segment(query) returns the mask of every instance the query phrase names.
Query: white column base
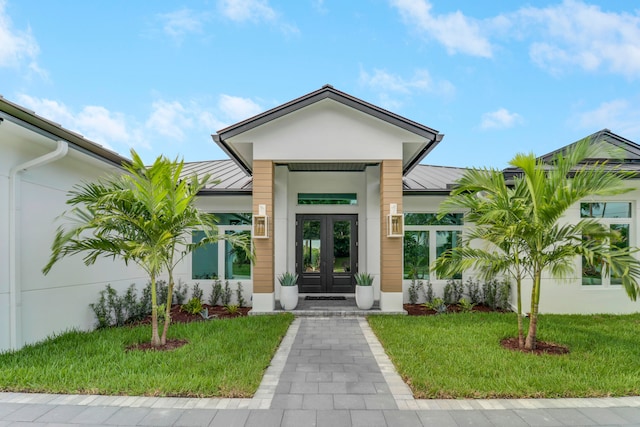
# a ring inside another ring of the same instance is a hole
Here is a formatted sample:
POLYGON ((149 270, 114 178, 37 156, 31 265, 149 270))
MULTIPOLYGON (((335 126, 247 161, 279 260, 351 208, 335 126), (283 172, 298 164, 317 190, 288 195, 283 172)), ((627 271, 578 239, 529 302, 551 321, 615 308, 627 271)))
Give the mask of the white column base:
POLYGON ((255 293, 255 291, 252 295, 252 312, 257 313, 262 313, 273 312, 275 309, 275 293, 255 293))
POLYGON ((399 313, 404 311, 403 306, 403 292, 387 292, 381 291, 380 296, 380 310, 383 312, 397 312, 399 313))

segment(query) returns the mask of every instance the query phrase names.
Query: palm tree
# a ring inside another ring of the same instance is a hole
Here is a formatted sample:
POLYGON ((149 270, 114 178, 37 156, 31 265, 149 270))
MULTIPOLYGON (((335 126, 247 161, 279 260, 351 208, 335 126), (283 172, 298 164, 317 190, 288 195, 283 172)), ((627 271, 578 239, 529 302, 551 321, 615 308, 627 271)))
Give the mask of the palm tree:
POLYGON ((524 349, 535 349, 536 345, 538 314, 543 270, 549 272, 552 277, 566 279, 575 273, 575 257, 582 256, 589 264, 601 259, 607 270, 619 277, 629 297, 636 301, 639 290, 640 262, 632 255, 636 248, 620 248, 613 244, 620 234, 593 219, 583 218, 575 224, 565 224, 560 220, 568 208, 585 198, 620 194, 633 190, 623 182, 634 175, 606 162, 587 162, 593 158, 602 158, 602 154, 615 155, 610 146, 583 140, 556 154, 548 164, 531 154, 517 154, 509 164, 519 170, 512 182, 505 181, 503 174, 496 170, 469 170, 461 179, 458 186, 442 206, 440 214, 468 210, 469 222, 475 222, 475 229, 471 230, 460 247, 451 249, 435 262, 434 269, 445 274, 474 267, 483 275, 508 274, 515 279, 517 287, 519 342, 523 347, 521 295, 521 282, 525 277, 532 280, 529 330, 524 341, 524 349), (483 240, 489 244, 483 248, 472 247, 471 242, 477 239, 483 240))
POLYGON ((233 239, 233 243, 246 249, 250 245, 244 238, 233 236, 219 236, 214 216, 200 213, 194 206, 196 195, 211 178, 207 175, 200 179, 194 176, 186 180, 179 179, 183 166, 183 161, 171 161, 163 156, 158 157, 150 167, 146 167, 137 153, 132 149, 132 163, 124 166, 127 173, 101 180, 95 183, 84 183, 74 187, 67 203, 74 207, 62 216, 71 222, 69 229, 59 226, 52 247, 52 256, 43 271, 46 275, 55 263, 67 255, 83 253, 86 266, 92 264, 100 257, 120 258, 138 264, 149 276, 151 284, 152 326, 151 343, 156 346, 165 344, 167 330, 169 325, 173 286, 173 270, 179 260, 197 247, 226 237, 233 239), (169 276, 169 291, 166 306, 165 322, 161 338, 158 329, 158 307, 156 281, 165 268, 169 276), (190 230, 201 227, 206 237, 197 243, 190 243, 190 230))

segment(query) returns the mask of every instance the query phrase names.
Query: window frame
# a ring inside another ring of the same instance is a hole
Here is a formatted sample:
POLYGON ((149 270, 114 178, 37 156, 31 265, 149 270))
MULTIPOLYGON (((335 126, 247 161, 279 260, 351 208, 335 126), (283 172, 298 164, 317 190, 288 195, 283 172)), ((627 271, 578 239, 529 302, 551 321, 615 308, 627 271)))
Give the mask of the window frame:
MULTIPOLYGON (((455 232, 459 232, 459 238, 463 238, 465 223, 465 215, 461 211, 454 214, 462 214, 461 224, 457 225, 448 224, 438 225, 408 225, 405 223, 404 231, 406 236, 406 232, 427 231, 429 264, 433 263, 437 257, 437 231, 455 232)), ((432 282, 438 281, 457 280, 461 280, 462 276, 458 277, 433 277, 427 266, 428 276, 420 280, 428 280, 432 282)), ((402 274, 403 280, 411 280, 411 277, 406 277, 405 266, 405 237, 403 234, 402 268, 403 266, 402 274)), ((429 211, 409 211, 404 214, 432 214, 437 215, 437 212, 429 211)))
MULTIPOLYGON (((237 282, 253 282, 253 263, 250 264, 250 277, 241 279, 226 279, 226 249, 227 245, 225 239, 221 239, 217 241, 217 261, 218 265, 217 272, 217 279, 193 279, 193 250, 189 255, 189 270, 188 274, 191 280, 206 281, 212 282, 218 280, 223 281, 227 280, 237 282)), ((226 224, 224 225, 217 225, 219 235, 225 235, 229 231, 237 232, 246 231, 251 235, 252 231, 252 224, 238 225, 232 225, 226 224)), ((229 212, 215 213, 217 212, 207 212, 215 215, 224 214, 229 214, 229 212)), ((193 237, 193 232, 203 230, 200 228, 195 228, 191 230, 191 234, 193 237)), ((250 239, 251 251, 253 248, 253 239, 250 239)))
MULTIPOLYGON (((628 225, 628 239, 627 243, 628 247, 633 247, 634 243, 634 218, 635 206, 633 201, 627 200, 599 200, 595 201, 580 201, 578 209, 580 220, 587 219, 593 219, 604 225, 607 225, 610 230, 612 225, 628 225), (596 217, 582 216, 582 204, 595 204, 598 203, 624 203, 629 205, 630 217, 596 217)), ((607 275, 603 269, 601 272, 601 284, 585 284, 586 277, 583 275, 584 267, 584 262, 583 257, 579 257, 580 265, 580 287, 587 290, 604 289, 620 289, 622 283, 612 283, 612 276, 610 270, 607 275)))

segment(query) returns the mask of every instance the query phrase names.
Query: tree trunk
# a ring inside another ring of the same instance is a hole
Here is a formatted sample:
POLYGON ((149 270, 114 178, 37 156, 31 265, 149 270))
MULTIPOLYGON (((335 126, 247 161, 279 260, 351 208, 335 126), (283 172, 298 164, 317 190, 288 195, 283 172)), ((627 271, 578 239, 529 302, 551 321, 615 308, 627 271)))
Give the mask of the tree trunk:
POLYGON ((517 277, 516 284, 517 282, 517 312, 518 334, 518 345, 520 349, 524 348, 524 337, 522 313, 521 285, 522 279, 521 277, 517 277))
POLYGON ((530 350, 535 350, 537 341, 537 322, 540 292, 541 277, 541 273, 540 269, 536 267, 535 269, 534 276, 531 300, 531 307, 529 328, 525 344, 525 349, 530 350))
POLYGON ((152 333, 151 344, 154 346, 158 346, 161 344, 159 335, 158 326, 158 314, 157 297, 156 280, 155 275, 151 275, 151 290, 152 320, 151 318, 152 333))
POLYGON ((173 292, 174 284, 173 275, 171 270, 169 270, 168 292, 167 296, 165 317, 164 321, 164 325, 162 335, 160 339, 162 346, 166 344, 167 333, 171 319, 171 305, 173 296, 173 292))

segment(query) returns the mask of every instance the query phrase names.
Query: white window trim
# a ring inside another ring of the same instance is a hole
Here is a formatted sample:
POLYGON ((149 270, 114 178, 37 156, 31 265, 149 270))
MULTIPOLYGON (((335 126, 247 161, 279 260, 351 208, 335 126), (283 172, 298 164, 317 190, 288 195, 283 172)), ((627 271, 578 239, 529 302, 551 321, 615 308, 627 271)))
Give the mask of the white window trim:
MULTIPOLYGON (((593 201, 582 201, 579 203, 629 203, 631 206, 631 217, 627 218, 592 218, 605 225, 624 224, 629 226, 629 230, 628 243, 629 247, 635 246, 634 215, 636 211, 634 202, 630 200, 595 200, 593 201)), ((623 286, 619 284, 611 284, 611 274, 605 274, 605 270, 601 272, 601 285, 587 285, 583 283, 583 279, 582 272, 583 268, 582 257, 579 257, 580 273, 579 277, 580 281, 580 285, 583 290, 589 291, 589 290, 593 291, 609 289, 618 290, 623 286)), ((580 216, 580 220, 585 219, 590 219, 587 217, 582 217, 580 213, 580 207, 579 205, 578 210, 580 216)))
MULTIPOLYGON (((436 251, 437 235, 436 231, 456 231, 460 232, 462 237, 464 234, 464 214, 463 217, 463 225, 405 225, 404 228, 404 232, 413 231, 428 231, 429 247, 429 260, 430 264, 434 262, 437 257, 436 251)), ((430 271, 428 280, 432 283, 445 282, 452 279, 435 277, 431 277, 432 273, 430 271)), ((437 212, 421 211, 420 212, 414 211, 409 212, 405 212, 405 214, 437 214, 437 212)), ((403 268, 402 274, 403 280, 411 280, 404 278, 404 238, 403 236, 403 250, 402 254, 403 258, 402 264, 403 268)))
MULTIPOLYGON (((226 279, 226 265, 225 261, 226 249, 226 243, 224 239, 220 239, 218 242, 218 252, 217 256, 218 266, 218 279, 193 279, 193 251, 189 255, 189 269, 188 274, 191 280, 197 280, 206 283, 212 283, 218 280, 223 282, 227 280, 235 282, 239 282, 243 284, 248 283, 253 281, 253 265, 251 265, 250 274, 250 279, 226 279)), ((227 231, 247 231, 251 233, 252 226, 250 225, 217 225, 219 235, 225 235, 227 231)), ((194 231, 203 231, 199 228, 191 230, 194 231)))

